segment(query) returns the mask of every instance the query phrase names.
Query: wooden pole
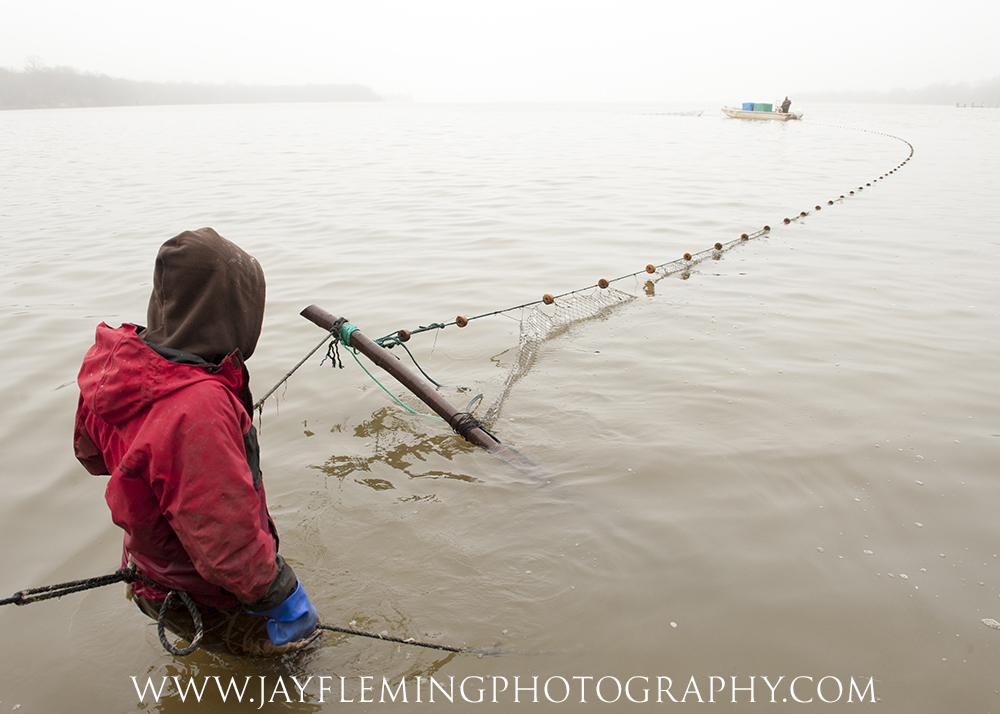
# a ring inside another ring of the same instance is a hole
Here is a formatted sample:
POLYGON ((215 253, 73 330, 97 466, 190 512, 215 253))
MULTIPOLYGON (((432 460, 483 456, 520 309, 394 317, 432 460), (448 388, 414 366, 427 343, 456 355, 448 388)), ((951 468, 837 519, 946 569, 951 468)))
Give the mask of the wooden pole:
MULTIPOLYGON (((518 467, 536 472, 540 469, 524 456, 500 442, 470 421, 471 417, 455 408, 430 385, 404 365, 389 351, 366 336, 357 329, 351 333, 349 347, 355 348, 391 375, 441 417, 457 432, 473 444, 489 451, 518 467)), ((301 311, 302 316, 329 332, 341 319, 313 304, 301 311)))

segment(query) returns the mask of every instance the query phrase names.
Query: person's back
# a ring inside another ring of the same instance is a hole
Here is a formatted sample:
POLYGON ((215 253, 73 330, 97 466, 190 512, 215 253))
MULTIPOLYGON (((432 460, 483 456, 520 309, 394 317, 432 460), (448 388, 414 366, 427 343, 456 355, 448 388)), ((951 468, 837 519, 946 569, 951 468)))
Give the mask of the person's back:
MULTIPOLYGON (((245 361, 256 348, 263 317, 265 289, 263 273, 256 260, 209 228, 182 233, 164 244, 158 253, 145 329, 128 323, 116 329, 100 324, 95 342, 86 355, 78 379, 81 392, 74 439, 77 457, 91 473, 111 475, 105 494, 114 522, 124 529, 123 565, 130 563, 159 588, 138 580, 133 591, 140 610, 156 619, 168 591, 187 592, 198 604, 206 628, 202 647, 239 654, 270 654, 298 649, 315 636, 316 613, 291 568, 277 552, 277 532, 267 510, 245 361)), ((185 606, 175 603, 164 612, 169 629, 191 641, 195 630, 185 606)))

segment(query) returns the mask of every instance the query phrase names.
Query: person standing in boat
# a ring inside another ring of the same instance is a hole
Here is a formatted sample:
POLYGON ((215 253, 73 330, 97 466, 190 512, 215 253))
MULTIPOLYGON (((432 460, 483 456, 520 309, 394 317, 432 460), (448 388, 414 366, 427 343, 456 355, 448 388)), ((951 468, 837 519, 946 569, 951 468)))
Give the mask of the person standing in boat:
MULTIPOLYGON (((210 228, 183 232, 162 244, 156 259, 146 328, 127 323, 116 329, 102 323, 97 327, 95 344, 86 353, 78 378, 80 393, 74 436, 75 455, 92 475, 110 475, 105 495, 114 522, 125 530, 122 565, 134 564, 139 572, 162 588, 137 580, 126 592, 143 613, 156 620, 169 590, 185 592, 196 602, 204 624, 203 648, 239 655, 273 655, 300 649, 317 636, 317 614, 291 567, 278 554, 278 534, 266 507, 246 361, 254 352, 261 329, 265 299, 265 279, 258 261, 210 228)), ((165 627, 190 642, 196 634, 191 615, 179 598, 173 598, 165 614, 165 627)))
POLYGON ((788 113, 791 103, 787 95, 780 106, 780 111, 783 113, 788 113))

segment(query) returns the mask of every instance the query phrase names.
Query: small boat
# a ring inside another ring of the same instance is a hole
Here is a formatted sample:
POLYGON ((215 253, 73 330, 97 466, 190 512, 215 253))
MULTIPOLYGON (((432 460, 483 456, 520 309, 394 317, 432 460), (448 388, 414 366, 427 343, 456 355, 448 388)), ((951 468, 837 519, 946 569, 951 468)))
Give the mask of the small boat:
POLYGON ((757 111, 740 109, 733 107, 722 107, 721 110, 727 117, 742 119, 765 120, 775 120, 779 121, 798 120, 802 118, 802 111, 791 111, 786 113, 778 111, 757 111))

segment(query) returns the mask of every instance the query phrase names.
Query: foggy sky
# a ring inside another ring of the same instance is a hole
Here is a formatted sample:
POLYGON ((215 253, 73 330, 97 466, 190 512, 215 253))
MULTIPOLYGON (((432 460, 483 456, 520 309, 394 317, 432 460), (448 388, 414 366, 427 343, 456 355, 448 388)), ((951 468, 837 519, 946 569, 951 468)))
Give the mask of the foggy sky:
POLYGON ((137 80, 259 84, 361 83, 382 94, 401 93, 422 101, 616 101, 659 102, 709 100, 725 103, 772 100, 797 91, 914 89, 944 82, 979 82, 1000 75, 1000 53, 996 48, 1000 3, 995 0, 953 0, 928 11, 922 3, 881 0, 685 0, 294 0, 270 1, 172 0, 167 4, 121 0, 0 0, 0 67, 23 69, 30 61, 137 80))

